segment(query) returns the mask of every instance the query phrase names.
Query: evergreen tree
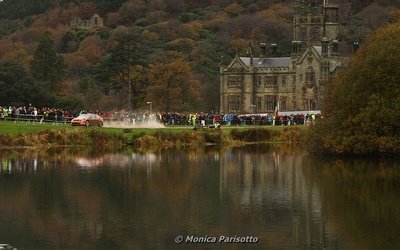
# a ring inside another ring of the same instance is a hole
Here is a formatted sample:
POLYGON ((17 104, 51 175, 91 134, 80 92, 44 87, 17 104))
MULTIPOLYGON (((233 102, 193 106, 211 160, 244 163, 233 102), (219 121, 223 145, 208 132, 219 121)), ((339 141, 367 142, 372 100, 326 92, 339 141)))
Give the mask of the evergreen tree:
POLYGON ((61 86, 62 82, 66 75, 66 68, 67 66, 62 56, 57 54, 55 48, 54 42, 49 32, 46 32, 44 36, 40 42, 34 55, 33 60, 31 63, 31 74, 35 81, 43 83, 49 90, 56 92, 61 90, 61 86))
POLYGON ((77 50, 80 42, 78 36, 77 38, 76 34, 70 31, 67 31, 63 36, 61 40, 60 51, 63 53, 71 53, 77 50))
POLYGON ((4 0, 0 2, 0 19, 4 18, 15 19, 20 18, 24 18, 32 15, 39 14, 44 12, 53 6, 55 0, 4 0))
POLYGON ((8 60, 0 62, 0 89, 3 91, 0 91, 0 105, 23 105, 29 102, 38 105, 51 105, 53 102, 53 98, 51 94, 47 90, 40 86, 34 84, 28 74, 24 68, 21 63, 13 60, 8 60))
POLYGON ((101 13, 105 13, 118 10, 124 2, 128 1, 126 0, 94 0, 94 2, 101 13))
POLYGON ((58 6, 64 7, 68 7, 69 4, 73 4, 80 5, 82 2, 82 0, 58 0, 57 3, 58 6))
MULTIPOLYGON (((134 108, 139 106, 143 100, 146 89, 147 78, 146 77, 146 57, 148 53, 148 46, 141 35, 142 29, 134 28, 122 34, 117 39, 117 44, 109 50, 107 55, 96 67, 94 71, 96 81, 104 88, 106 93, 111 89, 118 93, 128 93, 130 81, 130 88, 132 95, 130 100, 131 104, 128 106, 134 108)), ((129 97, 120 97, 122 98, 126 98, 127 101, 129 97)))

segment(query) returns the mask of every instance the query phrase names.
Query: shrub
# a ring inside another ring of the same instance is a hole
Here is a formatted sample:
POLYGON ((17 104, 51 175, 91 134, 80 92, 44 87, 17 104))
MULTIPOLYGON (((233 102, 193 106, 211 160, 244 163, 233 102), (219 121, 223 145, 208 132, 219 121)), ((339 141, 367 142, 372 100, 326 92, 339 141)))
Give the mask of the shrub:
POLYGON ((101 39, 106 40, 110 38, 111 34, 111 30, 107 30, 103 29, 104 30, 100 30, 96 31, 96 35, 100 37, 101 39))
POLYGON ((269 130, 268 129, 260 128, 253 128, 255 129, 241 130, 237 129, 233 129, 231 132, 231 138, 235 140, 239 140, 248 142, 252 141, 253 142, 266 141, 271 139, 271 134, 269 130))
POLYGON ((183 13, 178 19, 180 22, 185 23, 192 21, 197 19, 198 16, 196 14, 190 13, 183 13))
POLYGON ((13 138, 9 135, 1 135, 0 138, 0 145, 5 146, 12 146, 13 144, 13 138))
POLYGON ((218 131, 207 131, 202 133, 203 137, 204 137, 204 141, 205 143, 216 144, 223 144, 226 140, 224 133, 220 130, 218 131))
POLYGON ((276 134, 277 137, 280 142, 297 143, 299 143, 303 141, 304 135, 304 130, 297 127, 285 127, 283 130, 276 133, 274 133, 274 135, 276 134))
POLYGON ((144 148, 152 148, 158 145, 158 141, 159 142, 156 137, 148 135, 144 135, 140 137, 136 139, 135 139, 134 143, 137 147, 144 148))

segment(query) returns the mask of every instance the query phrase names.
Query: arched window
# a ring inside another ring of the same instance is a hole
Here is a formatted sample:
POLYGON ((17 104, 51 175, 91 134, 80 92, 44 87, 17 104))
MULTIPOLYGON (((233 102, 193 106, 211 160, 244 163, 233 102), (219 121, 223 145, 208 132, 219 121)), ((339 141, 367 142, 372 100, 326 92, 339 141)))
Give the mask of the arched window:
POLYGON ((241 96, 239 95, 229 95, 228 98, 228 111, 233 112, 238 112, 240 111, 241 101, 241 96))
POLYGON ((320 71, 321 75, 320 79, 321 78, 323 80, 327 80, 329 79, 330 67, 329 61, 323 61, 320 66, 321 72, 320 71))
POLYGON ((306 75, 306 84, 309 85, 314 84, 315 82, 315 72, 312 66, 310 66, 307 68, 306 75))

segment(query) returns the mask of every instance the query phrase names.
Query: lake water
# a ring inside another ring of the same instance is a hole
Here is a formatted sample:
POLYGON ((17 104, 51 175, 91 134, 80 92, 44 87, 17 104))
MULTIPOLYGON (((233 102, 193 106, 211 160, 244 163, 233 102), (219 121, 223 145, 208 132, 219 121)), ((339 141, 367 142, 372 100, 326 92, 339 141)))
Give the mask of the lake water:
POLYGON ((0 151, 0 243, 8 243, 20 250, 29 249, 229 249, 400 249, 400 162, 393 160, 376 160, 319 158, 308 155, 298 146, 276 145, 256 145, 238 149, 210 149, 197 151, 163 151, 152 153, 125 152, 109 154, 94 153, 80 148, 58 149, 37 152, 32 150, 0 151), (218 241, 240 241, 228 243, 218 241), (174 241, 183 241, 180 245, 174 241))

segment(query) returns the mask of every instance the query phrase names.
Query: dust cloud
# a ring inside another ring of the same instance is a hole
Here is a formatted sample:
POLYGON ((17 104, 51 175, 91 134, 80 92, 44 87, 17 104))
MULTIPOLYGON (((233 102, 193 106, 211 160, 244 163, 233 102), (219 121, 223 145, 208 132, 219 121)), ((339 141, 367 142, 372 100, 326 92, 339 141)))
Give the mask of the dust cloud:
POLYGON ((104 121, 104 127, 109 128, 165 128, 165 126, 159 122, 157 121, 149 121, 143 122, 125 121, 104 121))

